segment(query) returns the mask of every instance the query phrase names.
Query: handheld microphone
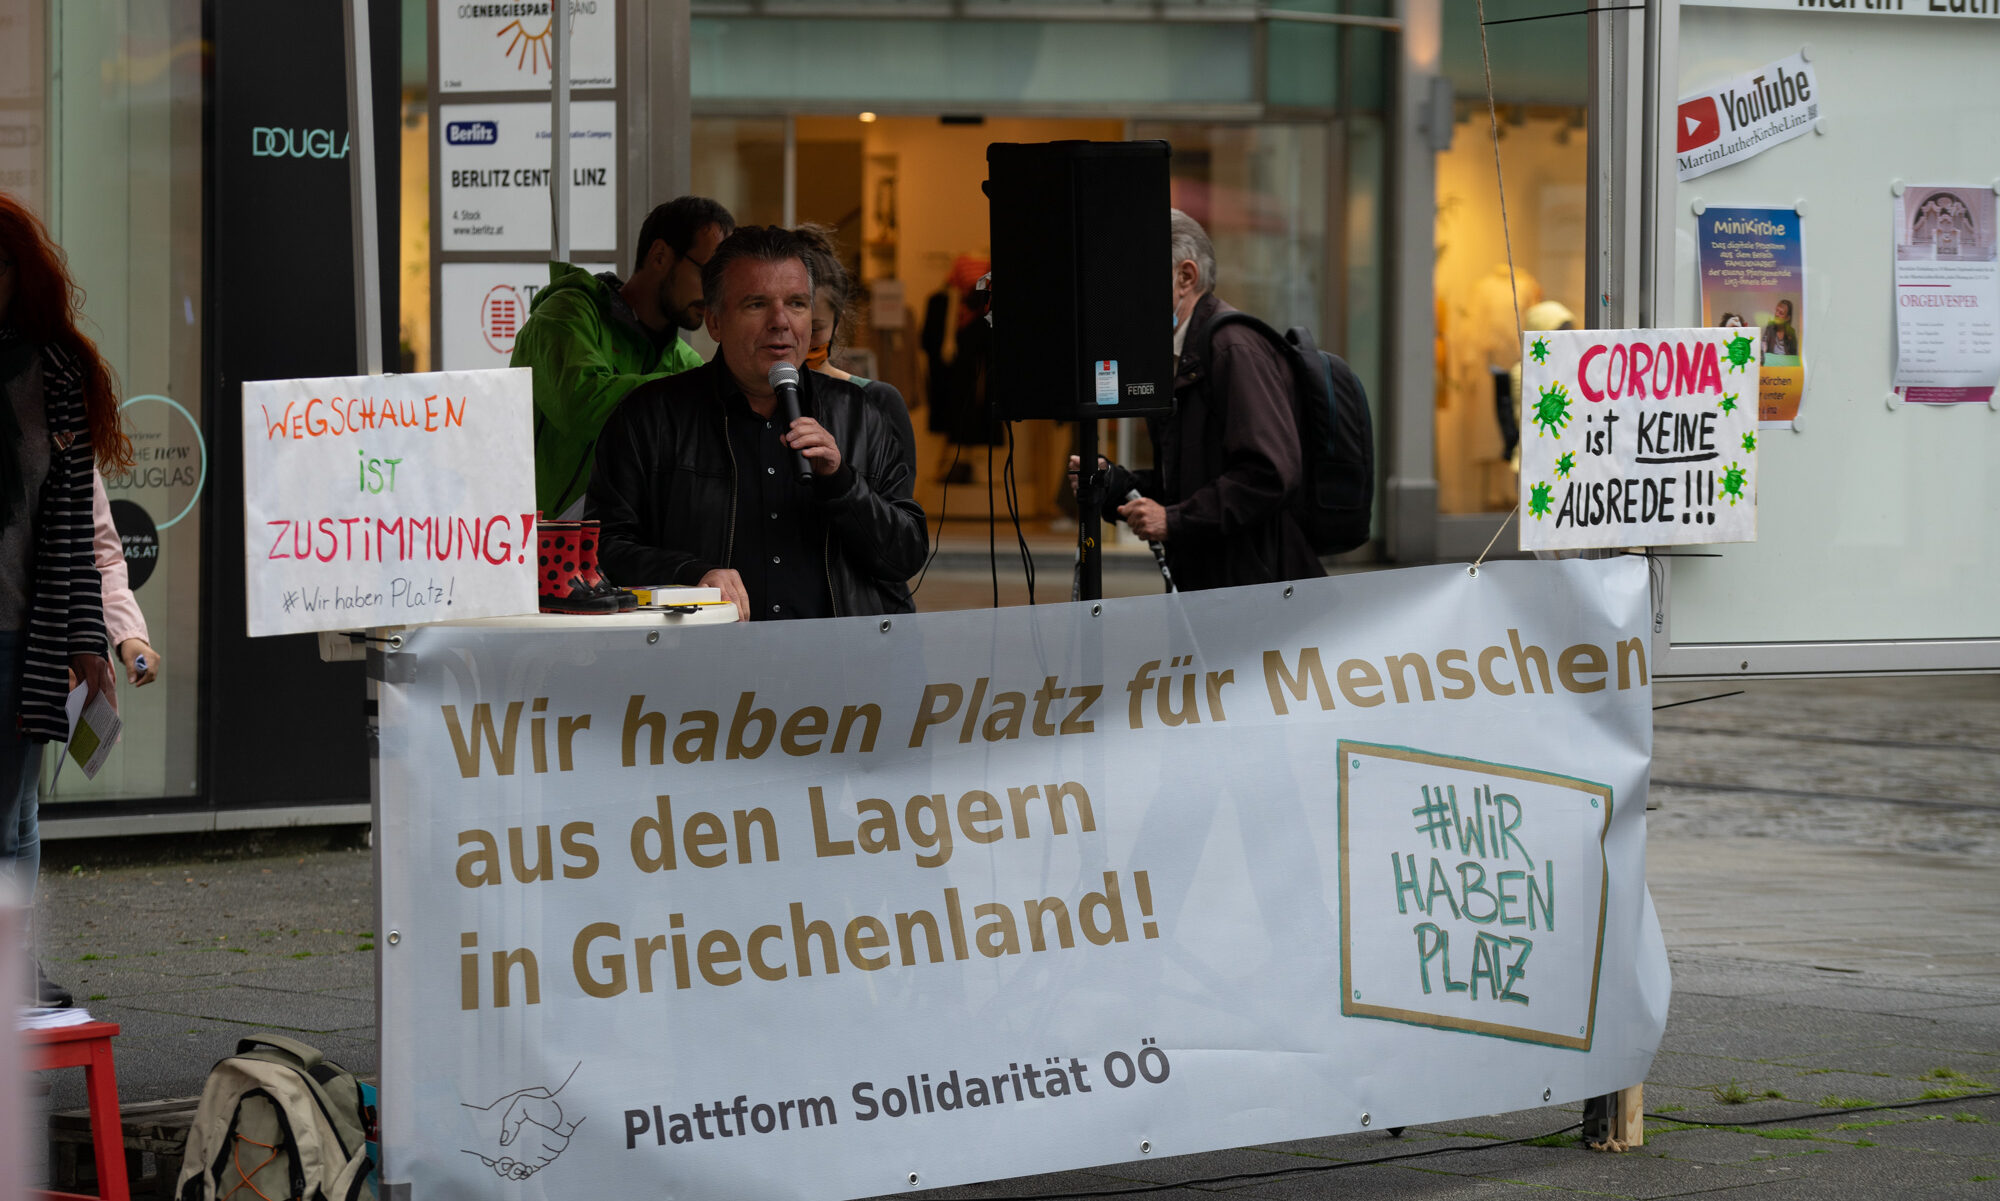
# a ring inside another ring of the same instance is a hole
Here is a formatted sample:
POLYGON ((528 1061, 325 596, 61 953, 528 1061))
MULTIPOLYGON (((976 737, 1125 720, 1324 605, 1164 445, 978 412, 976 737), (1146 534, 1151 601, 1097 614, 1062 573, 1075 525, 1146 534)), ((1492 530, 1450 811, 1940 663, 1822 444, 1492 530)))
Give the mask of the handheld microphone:
MULTIPOLYGON (((1173 592, 1177 591, 1161 542, 1149 540, 1147 544, 1163 577, 1166 592, 1173 592)), ((1143 498, 1138 488, 1132 488, 1127 493, 1125 499, 1127 503, 1143 498)))
MULTIPOLYGON (((799 386, 800 378, 797 368, 785 361, 772 365, 768 374, 768 382, 777 397, 787 429, 802 416, 799 386)), ((813 474, 810 463, 801 451, 794 450, 796 477, 801 484, 810 484, 813 474)))

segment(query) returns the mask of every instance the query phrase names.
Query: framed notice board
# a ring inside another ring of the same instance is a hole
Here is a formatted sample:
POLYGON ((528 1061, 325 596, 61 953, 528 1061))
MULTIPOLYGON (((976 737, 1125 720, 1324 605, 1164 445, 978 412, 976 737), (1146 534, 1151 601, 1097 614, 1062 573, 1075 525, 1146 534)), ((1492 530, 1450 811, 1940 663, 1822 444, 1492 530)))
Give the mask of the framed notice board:
POLYGON ((1946 185, 1964 196, 1938 235, 1938 254, 1977 260, 1994 232, 1964 228, 1971 215, 1987 222, 2000 181, 2000 128, 1991 106, 1971 99, 2000 61, 2000 16, 1950 12, 1949 0, 1890 0, 1840 7, 1786 0, 1678 5, 1678 55, 1664 55, 1657 184, 1660 258, 1661 325, 1723 324, 1721 312, 1704 313, 1697 252, 1703 211, 1758 207, 1783 210, 1803 233, 1803 277, 1785 275, 1791 308, 1740 315, 1752 336, 1787 327, 1763 345, 1805 365, 1796 419, 1759 430, 1758 541, 1688 549, 1710 556, 1664 559, 1668 584, 1656 621, 1663 677, 2000 670, 2000 402, 1907 403, 1895 394, 1900 296, 1897 229, 1918 207, 1902 193, 1946 185), (1700 141, 1733 141, 1731 116, 1756 118, 1784 104, 1772 68, 1802 55, 1810 68, 1816 110, 1807 133, 1768 135, 1769 147, 1692 179, 1674 153, 1700 141), (1729 114, 1679 109, 1675 102, 1762 76, 1764 97, 1729 114))

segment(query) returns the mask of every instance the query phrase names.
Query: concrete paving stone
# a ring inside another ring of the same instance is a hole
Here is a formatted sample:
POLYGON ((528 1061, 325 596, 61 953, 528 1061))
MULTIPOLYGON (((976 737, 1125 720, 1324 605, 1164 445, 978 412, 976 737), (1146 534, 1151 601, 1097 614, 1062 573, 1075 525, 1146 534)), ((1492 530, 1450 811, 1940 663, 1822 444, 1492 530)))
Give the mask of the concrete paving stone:
POLYGON ((1871 982, 1841 986, 1829 985, 1770 994, 1764 1000, 1777 1004, 1839 1010, 1858 1013, 1907 1015, 1937 1011, 1973 1008, 1984 1002, 1991 1004, 1993 999, 1970 996, 1961 991, 1941 991, 1878 987, 1871 982))
POLYGON ((2000 1052, 1969 1049, 1941 1052, 1932 1048, 1896 1043, 1884 1043, 1871 1046, 1858 1047, 1832 1054, 1805 1056, 1782 1061, 1803 1068, 1849 1070, 1864 1062, 1867 1069, 1909 1079, 1922 1077, 1941 1067, 2000 1086, 2000 1052))
POLYGON ((1911 1111, 1883 1112, 1855 1116, 1851 1121, 1865 1126, 1852 1130, 1826 1129, 1823 1137, 1875 1142, 1878 1146, 1962 1157, 1990 1165, 2000 1165, 2000 1127, 1990 1114, 1980 1115, 1969 1107, 1910 1117, 1911 1111), (1982 1119, 1977 1121, 1957 1120, 1960 1114, 1982 1119), (1889 1123, 1884 1125, 1866 1124, 1875 1122, 1889 1123))
MULTIPOLYGON (((1895 1181, 1846 1181, 1838 1192, 1829 1192, 1825 1182, 1812 1179, 1775 1182, 1756 1193, 1757 1201, 1823 1201, 1831 1195, 1846 1201, 1912 1201, 1911 1195, 1899 1188, 1895 1181)), ((1924 1201, 1994 1201, 2000 1194, 1993 1182, 1977 1182, 1973 1176, 1964 1181, 1953 1183, 1931 1183, 1922 1196, 1924 1201)))
POLYGON ((316 993, 350 990, 365 990, 372 996, 374 985, 374 962, 371 954, 350 952, 314 956, 302 959, 283 956, 229 956, 239 968, 241 981, 263 987, 316 993))
POLYGON ((1464 1163, 1439 1166, 1439 1170, 1540 1189, 1629 1198, 1666 1198, 1749 1187, 1763 1182, 1733 1165, 1704 1164, 1660 1156, 1649 1147, 1622 1154, 1597 1153, 1572 1147, 1558 1148, 1511 1147, 1496 1150, 1491 1156, 1468 1157, 1464 1163))
POLYGON ((130 1001, 129 1008, 161 1014, 178 1014, 187 1018, 271 1027, 283 1033, 303 1032, 309 1035, 364 1028, 372 1031, 375 1018, 373 1004, 269 989, 235 988, 200 993, 176 993, 130 1001))
POLYGON ((1321 1174, 1254 1183, 1229 1192, 1233 1196, 1268 1198, 1272 1201, 1332 1201, 1349 1198, 1366 1198, 1372 1201, 1510 1201, 1531 1198, 1548 1201, 1549 1191, 1512 1182, 1438 1172, 1430 1168, 1386 1165, 1340 1169, 1321 1174))
POLYGON ((1307 1170, 1324 1165, 1328 1160, 1307 1154, 1252 1147, 1176 1156, 1152 1157, 1090 1169, 1093 1173, 1125 1180, 1152 1183, 1184 1183, 1203 1182, 1200 1187, 1235 1188, 1246 1178, 1277 1172, 1307 1170))
POLYGON ((1940 1012, 1956 1021, 1992 1028, 2000 1026, 2000 1005, 1987 1004, 1955 1007, 1940 1012))

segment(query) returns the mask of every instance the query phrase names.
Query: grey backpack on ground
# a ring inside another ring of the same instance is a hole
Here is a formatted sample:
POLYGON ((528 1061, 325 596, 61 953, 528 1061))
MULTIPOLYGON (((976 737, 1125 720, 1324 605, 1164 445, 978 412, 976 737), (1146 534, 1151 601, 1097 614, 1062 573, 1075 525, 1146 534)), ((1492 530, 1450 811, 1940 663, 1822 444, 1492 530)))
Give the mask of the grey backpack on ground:
POLYGON ((283 1036, 268 1035, 240 1040, 235 1054, 218 1062, 209 1075, 187 1138, 181 1174, 174 1194, 178 1201, 213 1201, 250 1196, 291 1201, 374 1201, 372 1162, 366 1153, 375 1115, 364 1108, 359 1080, 350 1073, 326 1061, 318 1049, 283 1036))

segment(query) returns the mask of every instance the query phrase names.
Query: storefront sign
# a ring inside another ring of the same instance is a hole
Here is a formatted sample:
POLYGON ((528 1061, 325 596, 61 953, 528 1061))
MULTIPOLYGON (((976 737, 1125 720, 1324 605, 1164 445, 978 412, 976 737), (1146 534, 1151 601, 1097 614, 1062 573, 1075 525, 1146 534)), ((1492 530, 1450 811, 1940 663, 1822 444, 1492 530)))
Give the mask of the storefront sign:
MULTIPOLYGON (((523 103, 494 105, 446 105, 439 108, 442 131, 438 170, 442 204, 442 249, 446 251, 546 251, 551 233, 550 192, 550 110, 547 104, 523 103)), ((575 103, 571 107, 571 241, 578 250, 615 251, 617 166, 616 105, 609 101, 575 103)))
POLYGON ((480 1196, 511 1179, 544 1196, 748 1196, 819 1201, 1498 1112, 1606 1093, 1643 1079, 1664 1027, 1669 969, 1644 884, 1643 827, 1650 733, 1646 565, 1624 559, 1418 569, 1102 603, 658 631, 436 626, 412 631, 383 676, 379 760, 382 1033, 385 1178, 425 1195, 480 1196))
MULTIPOLYGON (((550 0, 507 0, 503 2, 436 0, 439 90, 444 93, 472 92, 549 91, 553 62, 550 0)), ((609 88, 616 85, 616 0, 565 0, 569 13, 572 88, 609 88)))
POLYGON ((1803 338, 1806 327, 1803 216, 1792 208, 1708 208, 1696 215, 1703 325, 1744 329, 1759 341, 1761 351, 1757 411, 1760 428, 1788 427, 1797 418, 1806 380, 1803 338))
MULTIPOLYGON (((441 266, 441 367, 456 371, 508 367, 519 330, 530 314, 534 296, 550 282, 550 267, 546 261, 513 263, 446 263, 441 266)), ((613 262, 577 264, 593 272, 619 269, 613 262)))
POLYGON ((1861 20, 1885 16, 1913 16, 1991 20, 2000 18, 2000 4, 1992 0, 1683 0, 1687 4, 1708 7, 1740 8, 1803 13, 1826 17, 1840 17, 1861 20))
POLYGON ((1749 541, 1756 539, 1759 341, 1746 329, 1558 331, 1523 335, 1519 546, 1523 551, 1749 541))
POLYGON ((249 382, 243 385, 243 414, 248 630, 251 636, 396 625, 534 612, 536 604, 532 538, 534 518, 530 371, 516 370, 249 382))
POLYGON ((1897 337, 1895 387, 1912 403, 1988 403, 2000 378, 2000 261, 1996 261, 1996 192, 1988 185, 1907 186, 1894 198, 1897 337))
POLYGON ((1809 132, 1820 115, 1817 82, 1811 66, 1802 53, 1680 100, 1676 120, 1676 158, 1679 180, 1686 181, 1740 162, 1809 132))

